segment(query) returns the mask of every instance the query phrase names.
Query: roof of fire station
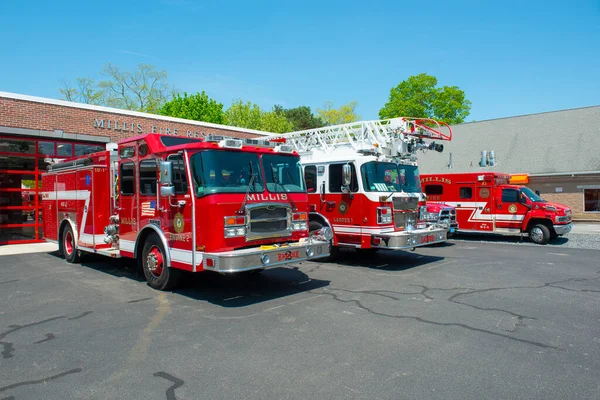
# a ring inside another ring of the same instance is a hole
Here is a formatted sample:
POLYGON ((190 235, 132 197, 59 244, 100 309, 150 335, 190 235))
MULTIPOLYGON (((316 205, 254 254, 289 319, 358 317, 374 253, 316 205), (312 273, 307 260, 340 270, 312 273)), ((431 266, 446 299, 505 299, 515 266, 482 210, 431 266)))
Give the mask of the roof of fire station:
POLYGON ((66 139, 98 141, 103 142, 109 141, 108 137, 101 137, 103 134, 120 140, 121 134, 117 136, 113 126, 112 136, 106 128, 103 132, 96 130, 90 131, 88 125, 96 119, 110 119, 120 123, 140 122, 144 129, 143 133, 149 133, 148 126, 153 125, 161 125, 179 127, 182 135, 186 135, 182 128, 196 130, 207 133, 215 133, 232 136, 253 137, 271 135, 269 132, 172 117, 67 101, 6 92, 0 91, 0 132, 19 135, 50 137, 66 139), (85 129, 77 128, 86 122, 85 129))
POLYGON ((443 142, 445 150, 441 154, 436 151, 418 152, 420 173, 438 173, 494 171, 510 173, 528 173, 533 176, 572 175, 600 174, 600 106, 586 107, 460 124, 452 126, 453 133, 452 142, 443 142), (482 151, 494 151, 496 162, 494 167, 480 167, 479 163, 482 157, 482 151))

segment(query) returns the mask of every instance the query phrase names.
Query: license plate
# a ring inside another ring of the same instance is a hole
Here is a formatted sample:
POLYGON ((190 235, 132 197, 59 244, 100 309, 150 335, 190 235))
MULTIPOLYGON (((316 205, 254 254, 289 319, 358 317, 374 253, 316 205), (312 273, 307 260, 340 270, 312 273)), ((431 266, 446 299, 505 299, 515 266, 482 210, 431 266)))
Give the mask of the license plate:
POLYGON ((455 231, 455 228, 450 228, 449 232, 452 233, 456 232, 455 231))
POLYGON ((278 253, 278 262, 299 258, 299 250, 289 250, 287 251, 278 253))
POLYGON ((434 235, 425 235, 427 236, 422 236, 421 241, 421 243, 426 243, 433 242, 435 239, 434 235))

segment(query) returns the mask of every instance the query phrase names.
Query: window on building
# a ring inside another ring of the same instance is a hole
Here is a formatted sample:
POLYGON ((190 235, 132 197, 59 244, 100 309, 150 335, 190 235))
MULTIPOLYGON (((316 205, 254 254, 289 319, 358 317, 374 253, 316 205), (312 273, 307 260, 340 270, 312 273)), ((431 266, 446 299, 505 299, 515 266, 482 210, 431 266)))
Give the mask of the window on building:
MULTIPOLYGON (((341 193, 342 181, 342 170, 344 163, 340 164, 335 164, 329 165, 329 192, 334 193, 341 193)), ((350 191, 354 192, 358 191, 358 183, 356 174, 356 170, 354 164, 350 163, 352 173, 351 174, 351 178, 350 191)))
POLYGON ((424 190, 427 195, 442 195, 443 193, 443 187, 442 185, 434 184, 436 185, 431 184, 429 185, 425 185, 425 186, 424 190))
POLYGON ((135 191, 134 172, 134 163, 130 162, 127 162, 120 165, 120 191, 122 195, 134 195, 135 191))
POLYGON ((157 181, 158 175, 157 168, 157 164, 155 159, 149 159, 140 162, 140 170, 139 174, 140 178, 140 195, 156 195, 157 181))
POLYGON ((470 187, 461 187, 459 190, 459 195, 461 199, 471 199, 472 197, 472 188, 470 187))
POLYGON ((35 154, 35 141, 31 140, 12 139, 8 139, 0 138, 0 153, 14 153, 31 154, 35 154))
POLYGON ((38 144, 38 150, 39 154, 43 155, 54 156, 55 154, 55 144, 54 142, 46 141, 39 141, 38 144))
POLYGON ((78 156, 85 155, 97 152, 102 151, 105 149, 105 145, 97 145, 79 144, 75 144, 75 156, 78 156))
POLYGON ((584 212, 600 212, 600 188, 596 189, 584 189, 584 212))
POLYGON ((517 203, 518 201, 518 191, 514 189, 502 189, 502 202, 509 203, 517 203))
POLYGON ((304 171, 306 184, 307 188, 307 192, 311 193, 315 193, 317 190, 317 171, 316 166, 312 165, 308 165, 310 166, 306 166, 304 171))
POLYGON ((184 161, 183 156, 179 155, 169 155, 168 160, 172 162, 173 170, 173 184, 175 188, 175 192, 178 194, 186 194, 188 191, 188 186, 186 176, 186 170, 184 161))
POLYGON ((60 157, 69 157, 73 156, 73 144, 71 143, 62 143, 58 142, 57 145, 56 155, 60 157))

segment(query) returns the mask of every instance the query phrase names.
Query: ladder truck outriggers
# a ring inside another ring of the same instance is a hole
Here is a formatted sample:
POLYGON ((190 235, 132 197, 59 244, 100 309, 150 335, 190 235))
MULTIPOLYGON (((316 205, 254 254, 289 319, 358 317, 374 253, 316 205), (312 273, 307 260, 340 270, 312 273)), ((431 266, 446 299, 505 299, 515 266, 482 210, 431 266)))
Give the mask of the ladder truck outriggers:
POLYGON ((113 257, 128 257, 136 260, 151 287, 162 290, 174 287, 181 271, 198 272, 209 270, 221 273, 252 272, 329 255, 331 232, 327 228, 309 235, 307 195, 298 154, 289 146, 258 139, 237 139, 211 135, 202 139, 153 134, 147 134, 123 140, 105 151, 70 159, 51 165, 42 176, 42 207, 45 239, 59 244, 59 252, 69 263, 78 262, 81 254, 92 253, 113 257))
POLYGON ((309 225, 312 232, 329 226, 334 232, 330 259, 334 257, 340 247, 350 247, 365 252, 381 250, 403 250, 446 241, 449 227, 445 224, 426 224, 421 215, 426 209, 426 198, 421 188, 416 156, 417 150, 443 152, 443 144, 438 142, 451 140, 452 132, 448 125, 429 119, 405 118, 394 118, 385 120, 365 121, 283 134, 271 138, 291 145, 301 156, 309 199, 309 225))

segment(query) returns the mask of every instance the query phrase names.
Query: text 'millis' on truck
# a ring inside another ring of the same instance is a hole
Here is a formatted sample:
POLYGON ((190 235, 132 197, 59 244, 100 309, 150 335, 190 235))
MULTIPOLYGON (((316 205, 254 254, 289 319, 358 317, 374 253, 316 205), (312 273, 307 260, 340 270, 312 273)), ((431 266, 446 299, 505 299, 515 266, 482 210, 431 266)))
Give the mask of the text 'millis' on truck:
POLYGON ((540 244, 545 244, 551 239, 568 233, 571 229, 571 209, 563 205, 545 201, 528 187, 512 184, 510 174, 494 172, 474 173, 426 174, 421 175, 421 182, 429 202, 440 202, 455 207, 457 220, 460 228, 459 232, 482 232, 504 234, 528 235, 531 241, 540 244))
POLYGON ((449 126, 429 119, 395 118, 386 120, 364 121, 289 133, 276 137, 295 148, 301 155, 307 187, 310 207, 309 218, 311 231, 330 226, 334 234, 330 259, 334 257, 341 246, 364 251, 413 249, 417 247, 446 241, 449 227, 445 224, 426 225, 421 216, 426 201, 421 189, 416 154, 417 150, 443 152, 443 144, 435 142, 451 140, 452 132, 449 126))
POLYGON ((289 146, 264 140, 231 138, 212 136, 200 139, 153 134, 148 134, 124 140, 105 151, 75 158, 49 166, 48 171, 42 175, 42 203, 45 240, 59 243, 59 252, 70 262, 76 262, 82 253, 89 252, 114 257, 128 257, 136 260, 151 287, 162 290, 174 287, 181 271, 199 272, 209 270, 225 273, 261 270, 294 262, 328 256, 331 233, 327 228, 308 233, 307 195, 298 154, 289 146))

